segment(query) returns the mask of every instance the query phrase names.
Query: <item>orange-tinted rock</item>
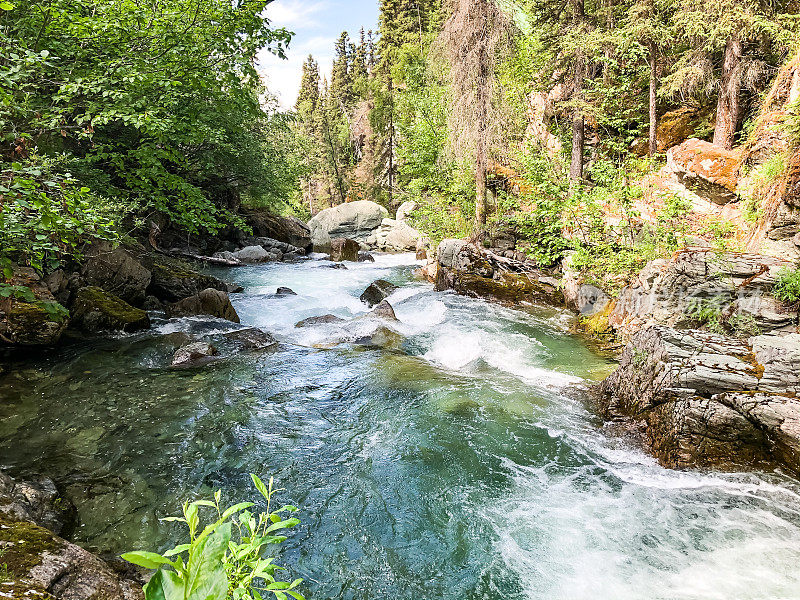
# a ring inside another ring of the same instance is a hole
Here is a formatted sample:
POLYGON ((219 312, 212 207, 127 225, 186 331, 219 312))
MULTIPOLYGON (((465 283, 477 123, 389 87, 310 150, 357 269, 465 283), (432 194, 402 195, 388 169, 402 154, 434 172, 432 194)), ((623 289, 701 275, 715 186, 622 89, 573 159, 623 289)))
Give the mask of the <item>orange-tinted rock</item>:
MULTIPOLYGON (((684 106, 666 113, 659 118, 657 130, 657 152, 663 152, 695 136, 698 129, 705 124, 706 120, 710 117, 709 112, 693 106, 684 106)), ((647 136, 636 140, 631 149, 636 155, 645 156, 648 152, 648 141, 647 136)))
POLYGON ((740 157, 737 152, 726 150, 711 143, 696 139, 691 139, 678 146, 672 148, 667 152, 668 168, 677 180, 698 195, 718 204, 722 205, 739 200, 736 192, 738 183, 738 173, 740 165, 740 157))

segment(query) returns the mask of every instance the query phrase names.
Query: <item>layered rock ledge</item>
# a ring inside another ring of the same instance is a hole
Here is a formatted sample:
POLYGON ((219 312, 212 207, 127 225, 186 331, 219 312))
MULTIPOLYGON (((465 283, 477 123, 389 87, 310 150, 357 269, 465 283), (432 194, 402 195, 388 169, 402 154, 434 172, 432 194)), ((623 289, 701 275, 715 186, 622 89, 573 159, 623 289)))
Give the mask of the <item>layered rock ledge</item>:
POLYGON ((796 475, 800 475, 800 400, 796 397, 800 387, 800 334, 762 335, 743 340, 696 330, 677 330, 666 326, 652 325, 634 334, 622 355, 619 368, 595 389, 602 414, 609 419, 632 418, 643 423, 648 445, 655 456, 667 467, 680 468, 697 466, 726 468, 754 464, 778 464, 796 475))

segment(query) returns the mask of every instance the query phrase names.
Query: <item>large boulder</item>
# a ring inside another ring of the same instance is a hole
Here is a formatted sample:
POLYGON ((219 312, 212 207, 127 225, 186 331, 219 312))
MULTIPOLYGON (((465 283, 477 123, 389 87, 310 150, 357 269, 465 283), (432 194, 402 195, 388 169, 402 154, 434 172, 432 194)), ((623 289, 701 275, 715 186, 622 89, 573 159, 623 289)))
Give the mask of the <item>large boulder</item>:
POLYGON ((239 323, 240 319, 229 298, 227 293, 213 288, 209 288, 189 297, 167 306, 166 310, 167 316, 178 317, 200 315, 207 315, 239 323))
POLYGON ((152 277, 147 293, 164 302, 175 302, 196 295, 203 290, 210 288, 228 292, 228 284, 212 276, 200 273, 184 261, 180 260, 157 253, 150 253, 139 257, 141 263, 151 271, 152 277))
POLYGON ((141 306, 145 299, 147 289, 151 282, 152 274, 131 252, 122 247, 113 247, 109 242, 100 242, 92 246, 86 254, 81 273, 86 285, 100 287, 131 304, 135 306, 141 306))
POLYGON ((14 292, 7 297, 0 297, 0 345, 5 344, 24 346, 49 346, 57 343, 68 325, 68 320, 66 310, 55 299, 49 288, 31 268, 16 268, 10 280, 6 281, 9 290, 14 292))
POLYGON ((622 290, 609 316, 609 323, 625 339, 647 324, 661 324, 678 328, 696 327, 701 325, 697 319, 697 309, 704 306, 713 308, 719 312, 719 322, 746 337, 755 333, 779 330, 793 331, 797 323, 797 311, 781 304, 769 296, 780 272, 790 264, 785 261, 769 256, 714 251, 710 249, 690 248, 677 253, 669 260, 661 259, 650 262, 631 284, 622 290))
POLYGON ((246 222, 252 228, 253 236, 270 238, 310 252, 312 246, 311 231, 307 225, 295 217, 285 217, 258 210, 252 210, 245 213, 246 222))
POLYGON ((622 355, 619 368, 597 388, 601 410, 607 418, 631 417, 644 423, 648 443, 655 456, 667 467, 714 466, 726 467, 774 460, 800 474, 800 403, 795 399, 800 386, 800 334, 756 336, 747 341, 695 330, 677 330, 657 325, 643 329, 634 335, 622 355))
POLYGON ((415 251, 421 235, 418 231, 410 226, 405 222, 400 220, 396 220, 385 218, 373 235, 366 239, 367 245, 378 250, 388 252, 398 252, 415 251))
POLYGON ((95 333, 101 331, 123 331, 130 332, 150 328, 150 320, 146 311, 134 307, 118 297, 97 286, 88 286, 79 289, 76 293, 70 310, 71 318, 71 324, 89 333, 95 333))
POLYGON ((437 292, 451 289, 460 294, 476 297, 492 299, 511 304, 522 303, 541 303, 560 306, 564 306, 564 297, 557 282, 525 263, 499 256, 462 240, 446 239, 439 244, 434 261, 423 270, 424 274, 433 281, 437 292))
POLYGON ((388 217, 388 210, 378 204, 370 201, 354 201, 321 211, 309 221, 308 226, 310 230, 312 242, 315 252, 329 252, 331 240, 337 238, 345 238, 354 240, 360 243, 366 243, 367 239, 378 229, 384 219, 388 217))
POLYGON ((739 200, 737 192, 740 157, 738 153, 698 139, 691 139, 678 146, 671 148, 667 153, 667 168, 678 182, 698 195, 718 205, 723 205, 739 200))
POLYGON ((341 262, 345 261, 354 262, 358 262, 360 246, 357 242, 351 239, 337 238, 330 241, 330 260, 334 262, 341 262))

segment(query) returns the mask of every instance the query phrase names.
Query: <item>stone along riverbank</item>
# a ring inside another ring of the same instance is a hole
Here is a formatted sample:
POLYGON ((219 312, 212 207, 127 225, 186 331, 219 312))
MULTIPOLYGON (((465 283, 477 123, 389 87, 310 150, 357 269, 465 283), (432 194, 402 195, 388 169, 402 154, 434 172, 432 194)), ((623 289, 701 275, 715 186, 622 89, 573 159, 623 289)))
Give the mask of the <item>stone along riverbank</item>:
POLYGON ((218 269, 209 274, 242 288, 229 297, 241 323, 203 316, 172 317, 152 311, 151 329, 65 345, 44 357, 17 358, 0 377, 0 463, 13 476, 47 475, 77 511, 69 538, 87 549, 111 554, 130 549, 165 547, 178 533, 157 519, 174 513, 183 499, 221 488, 230 500, 250 498, 249 472, 274 475, 285 491, 282 499, 301 507, 302 524, 280 558, 307 582, 312 597, 349 598, 704 598, 793 598, 800 588, 796 566, 800 553, 800 484, 775 470, 673 471, 661 467, 626 436, 609 435, 588 400, 586 390, 612 372, 616 365, 595 355, 569 331, 573 316, 566 309, 504 306, 439 290, 413 273, 425 263, 409 255, 375 255, 374 263, 346 263, 344 270, 323 259, 218 269), (213 359, 191 368, 171 368, 177 350, 192 343, 215 347, 213 359), (398 287, 379 286, 392 309, 375 311, 359 298, 379 278, 398 287), (270 334, 278 342, 251 346, 242 341, 254 329, 270 334))

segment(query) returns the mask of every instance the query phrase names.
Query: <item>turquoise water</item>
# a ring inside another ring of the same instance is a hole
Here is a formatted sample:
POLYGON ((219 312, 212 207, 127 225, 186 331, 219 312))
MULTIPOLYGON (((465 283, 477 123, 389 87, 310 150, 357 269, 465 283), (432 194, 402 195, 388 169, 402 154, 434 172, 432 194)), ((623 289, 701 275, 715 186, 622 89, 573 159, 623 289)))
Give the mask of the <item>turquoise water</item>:
POLYGON ((515 310, 436 291, 413 276, 413 256, 380 256, 377 262, 334 271, 318 261, 291 265, 277 264, 219 272, 246 288, 233 299, 244 324, 263 327, 282 341, 276 351, 240 354, 193 371, 166 368, 182 332, 211 339, 226 351, 219 335, 234 325, 188 319, 160 322, 154 332, 108 339, 99 346, 76 344, 47 356, 17 361, 0 379, 0 465, 14 473, 42 472, 59 482, 79 508, 78 540, 88 547, 114 551, 163 547, 176 539, 177 531, 157 519, 175 513, 182 499, 221 490, 230 502, 252 498, 248 472, 274 476, 283 489, 279 500, 299 505, 302 522, 280 557, 293 576, 304 577, 309 598, 354 599, 800 599, 800 483, 782 475, 666 471, 625 439, 607 433, 588 407, 581 389, 613 368, 568 333, 569 314, 543 309, 515 310), (400 322, 390 325, 403 337, 386 349, 355 343, 376 328, 371 319, 296 329, 296 321, 329 313, 350 319, 366 312, 357 295, 378 276, 402 285, 391 298, 400 322), (278 285, 294 288, 298 296, 272 297, 278 285))

